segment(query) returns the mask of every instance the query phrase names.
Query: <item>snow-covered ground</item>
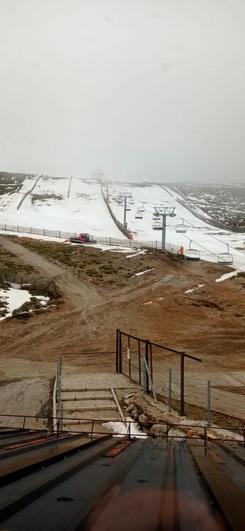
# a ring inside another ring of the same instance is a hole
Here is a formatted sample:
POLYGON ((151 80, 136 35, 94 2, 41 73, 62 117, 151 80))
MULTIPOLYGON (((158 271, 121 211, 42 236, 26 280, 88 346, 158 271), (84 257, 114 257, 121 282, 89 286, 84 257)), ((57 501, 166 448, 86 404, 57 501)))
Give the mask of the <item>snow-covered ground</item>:
MULTIPOLYGON (((6 289, 0 289, 0 309, 3 308, 3 302, 6 307, 7 312, 4 317, 0 317, 0 321, 8 317, 12 316, 13 311, 21 307, 25 303, 30 301, 33 296, 28 290, 21 289, 18 287, 10 287, 6 289)), ((50 297, 40 296, 36 296, 35 294, 35 298, 39 300, 42 306, 46 306, 46 305, 50 297)))
POLYGON ((243 271, 245 271, 245 234, 232 232, 219 229, 199 219, 186 208, 178 202, 178 194, 171 189, 165 186, 156 185, 140 186, 132 186, 114 183, 110 188, 111 207, 117 217, 121 222, 123 219, 123 206, 116 203, 116 198, 120 193, 131 193, 135 204, 129 204, 130 209, 127 213, 127 218, 128 228, 134 232, 134 239, 144 241, 161 241, 161 231, 153 230, 152 225, 152 215, 154 211, 154 207, 168 206, 175 207, 175 211, 176 217, 167 217, 167 226, 166 239, 168 244, 179 247, 183 246, 186 250, 189 246, 200 251, 201 258, 216 262, 219 253, 223 253, 227 252, 227 243, 234 258, 234 267, 243 271), (136 219, 135 215, 138 208, 141 208, 144 207, 143 219, 136 219), (182 233, 176 232, 177 226, 183 224, 186 226, 186 232, 182 233), (237 247, 244 247, 244 250, 238 250, 237 247))
MULTIPOLYGON (((6 215, 6 213, 16 212, 18 204, 23 197, 26 192, 32 188, 37 178, 33 176, 29 176, 25 178, 19 191, 17 192, 12 193, 8 193, 0 195, 0 219, 4 218, 6 215)), ((3 222, 7 224, 7 221, 3 222)))
POLYGON ((71 232, 89 232, 97 237, 102 236, 114 237, 123 239, 123 235, 119 230, 113 221, 105 204, 101 193, 100 184, 93 181, 87 181, 74 178, 71 181, 70 193, 68 198, 69 183, 71 179, 65 178, 59 178, 43 177, 38 182, 32 194, 28 195, 17 212, 17 206, 26 191, 32 187, 35 181, 26 178, 20 192, 8 195, 8 203, 5 204, 2 196, 2 204, 0 212, 0 224, 8 224, 19 226, 50 229, 71 232))
MULTIPOLYGON (((126 239, 117 227, 112 219, 103 199, 99 183, 92 180, 61 178, 42 177, 38 181, 32 193, 27 196, 18 211, 17 206, 26 191, 31 189, 37 178, 25 178, 20 192, 1 196, 0 207, 0 225, 6 224, 10 225, 71 232, 88 232, 97 238, 108 237, 122 239, 126 244, 126 239)), ((152 215, 155 207, 168 206, 175 207, 176 216, 172 218, 167 218, 167 242, 168 248, 176 250, 181 246, 186 250, 190 246, 200 252, 201 258, 216 262, 219 254, 227 252, 227 244, 234 258, 234 267, 239 270, 245 271, 245 234, 218 229, 207 222, 201 220, 178 202, 179 194, 169 187, 158 185, 135 185, 115 183, 109 186, 110 205, 119 222, 123 222, 123 207, 114 200, 120 192, 131 193, 134 201, 127 213, 128 228, 133 232, 135 240, 142 242, 150 242, 160 247, 161 231, 152 229, 152 215), (144 208, 143 219, 136 219, 135 216, 138 208, 144 208), (186 228, 186 233, 179 233, 177 225, 184 224, 186 228)))

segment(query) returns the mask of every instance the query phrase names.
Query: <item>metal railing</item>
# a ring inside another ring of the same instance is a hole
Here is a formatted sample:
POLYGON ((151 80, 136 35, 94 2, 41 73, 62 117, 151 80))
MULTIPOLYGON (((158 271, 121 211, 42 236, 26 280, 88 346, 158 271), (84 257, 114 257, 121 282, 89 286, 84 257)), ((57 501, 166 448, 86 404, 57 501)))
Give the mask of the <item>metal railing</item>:
MULTIPOLYGON (((32 236, 30 235, 45 236, 63 240, 67 240, 71 237, 77 237, 79 233, 73 232, 66 232, 59 230, 54 230, 43 228, 21 226, 4 224, 0 224, 0 231, 5 232, 22 234, 32 236)), ((134 248, 140 248, 144 247, 154 249, 161 249, 161 242, 157 240, 147 241, 143 241, 124 239, 109 237, 100 237, 96 239, 97 243, 99 244, 111 246, 116 246, 134 248)), ((166 246, 166 250, 170 252, 177 252, 178 246, 168 243, 166 246)))
MULTIPOLYGON (((203 440, 205 445, 209 441, 213 442, 222 441, 242 443, 245 449, 245 425, 240 428, 226 427, 214 425, 208 426, 201 424, 193 424, 175 423, 167 421, 144 421, 144 428, 146 431, 139 432, 139 423, 133 420, 126 420, 127 430, 122 433, 121 427, 123 423, 121 420, 110 419, 97 419, 85 418, 63 417, 63 421, 74 422, 83 426, 82 430, 60 428, 60 417, 39 416, 19 414, 10 414, 0 413, 0 419, 5 418, 20 420, 19 425, 11 425, 12 429, 32 430, 33 429, 43 431, 45 427, 26 427, 26 420, 45 422, 46 426, 50 425, 50 420, 56 420, 59 428, 57 432, 52 429, 45 428, 49 434, 57 433, 57 438, 65 433, 77 435, 81 434, 91 439, 104 435, 111 435, 117 437, 128 437, 129 439, 138 438, 144 438, 148 435, 152 426, 156 425, 165 428, 161 433, 160 437, 167 440, 172 439, 192 439, 203 440), (114 427, 117 423, 119 426, 118 430, 115 429, 110 433, 108 429, 104 430, 96 430, 96 425, 103 426, 113 421, 114 427), (213 430, 220 431, 230 432, 240 436, 240 440, 236 437, 231 437, 227 435, 222 436, 218 434, 214 436, 213 430), (134 434, 133 427, 138 426, 137 434, 134 434), (176 431, 179 433, 171 433, 171 430, 176 431)), ((3 428, 11 427, 9 426, 0 426, 0 433, 3 428)))
POLYGON ((177 355, 179 358, 180 363, 179 367, 180 375, 179 391, 180 399, 180 415, 184 417, 185 411, 185 360, 188 359, 198 362, 202 361, 201 359, 195 356, 188 354, 184 351, 178 350, 141 337, 136 336, 118 329, 116 330, 116 372, 123 374, 144 387, 147 393, 151 392, 155 399, 156 395, 154 384, 155 375, 154 356, 153 348, 157 348, 161 350, 161 352, 165 352, 177 355), (133 341, 136 346, 136 351, 134 354, 132 348, 133 341), (123 337, 126 341, 126 347, 123 343, 123 337))

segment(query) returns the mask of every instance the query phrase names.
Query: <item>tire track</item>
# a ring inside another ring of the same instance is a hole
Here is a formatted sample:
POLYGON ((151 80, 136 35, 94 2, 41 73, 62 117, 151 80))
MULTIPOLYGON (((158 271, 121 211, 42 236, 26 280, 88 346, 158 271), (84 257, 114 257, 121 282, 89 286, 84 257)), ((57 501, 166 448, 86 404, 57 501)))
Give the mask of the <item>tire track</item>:
POLYGON ((18 210, 19 210, 23 203, 26 198, 32 193, 39 181, 43 176, 41 174, 36 180, 34 184, 31 188, 31 189, 26 192, 21 199, 16 208, 18 210))

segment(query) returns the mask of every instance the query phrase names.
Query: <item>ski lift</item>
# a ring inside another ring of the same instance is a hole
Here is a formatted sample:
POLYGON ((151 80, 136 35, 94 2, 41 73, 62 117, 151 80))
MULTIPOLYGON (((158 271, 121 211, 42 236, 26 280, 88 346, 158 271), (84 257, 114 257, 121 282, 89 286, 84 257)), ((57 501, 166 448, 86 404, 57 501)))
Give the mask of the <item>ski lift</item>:
POLYGON ((218 264, 223 265, 232 265, 234 260, 233 256, 229 251, 229 246, 230 245, 226 244, 227 248, 227 252, 223 252, 218 254, 217 261, 218 264))
POLYGON ((135 216, 135 219, 143 219, 143 214, 140 209, 137 209, 135 216))
POLYGON ((177 224, 175 228, 177 234, 178 233, 186 233, 187 231, 187 226, 185 224, 183 219, 182 218, 182 222, 181 224, 177 224))
POLYGON ((185 259, 189 261, 199 261, 200 259, 200 251, 191 247, 192 242, 190 241, 189 247, 190 248, 186 249, 185 255, 185 259))
POLYGON ((162 230, 162 222, 160 218, 158 217, 157 219, 153 219, 152 229, 155 230, 162 230))
POLYGON ((134 201, 133 197, 130 197, 129 199, 129 203, 130 205, 134 205, 134 201))
POLYGON ((145 211, 144 205, 142 203, 142 206, 138 208, 138 211, 142 213, 146 212, 145 211))

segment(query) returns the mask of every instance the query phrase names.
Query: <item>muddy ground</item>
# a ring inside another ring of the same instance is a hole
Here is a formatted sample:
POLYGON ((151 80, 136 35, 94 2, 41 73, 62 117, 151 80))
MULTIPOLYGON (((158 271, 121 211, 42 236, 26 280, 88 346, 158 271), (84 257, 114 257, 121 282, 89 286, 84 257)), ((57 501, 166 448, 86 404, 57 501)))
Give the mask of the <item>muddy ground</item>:
MULTIPOLYGON (((28 321, 6 320, 1 322, 1 335, 0 339, 2 371, 5 379, 14 372, 15 360, 21 360, 25 363, 38 363, 52 375, 55 364, 61 353, 73 370, 76 365, 86 372, 115 370, 115 332, 116 328, 198 355, 203 361, 197 370, 204 373, 244 371, 245 341, 245 279, 243 275, 218 283, 214 281, 228 270, 210 262, 188 263, 179 262, 160 252, 149 251, 133 256, 86 247, 74 246, 15 237, 11 238, 0 236, 1 261, 4 253, 11 253, 11 261, 18 263, 17 272, 22 271, 23 276, 38 276, 48 282, 52 281, 63 295, 63 302, 48 313, 33 315, 28 321), (148 269, 153 270, 141 275, 134 275, 148 269), (198 287, 195 291, 185 292, 198 287)), ((170 361, 166 358, 163 363, 166 367, 170 361)))

